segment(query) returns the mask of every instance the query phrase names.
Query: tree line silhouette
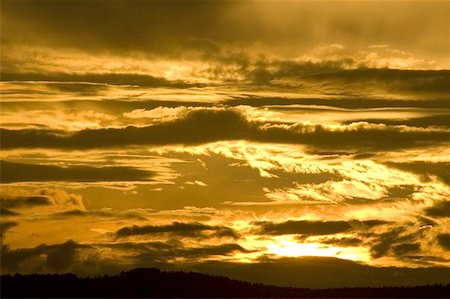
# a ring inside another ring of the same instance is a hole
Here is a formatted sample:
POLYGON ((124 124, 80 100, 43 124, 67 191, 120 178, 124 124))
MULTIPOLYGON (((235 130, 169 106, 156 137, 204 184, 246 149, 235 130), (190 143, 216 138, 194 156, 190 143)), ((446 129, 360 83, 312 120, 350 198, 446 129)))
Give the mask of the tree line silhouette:
POLYGON ((400 298, 448 298, 450 294, 450 284, 444 285, 431 285, 408 287, 367 287, 316 289, 268 286, 258 283, 253 283, 235 280, 224 277, 198 273, 177 271, 165 272, 155 268, 139 268, 122 272, 118 275, 111 276, 107 275, 88 278, 80 278, 73 274, 59 274, 1 275, 1 298, 44 297, 77 298, 136 298, 151 297, 168 298, 172 297, 199 298, 400 298))

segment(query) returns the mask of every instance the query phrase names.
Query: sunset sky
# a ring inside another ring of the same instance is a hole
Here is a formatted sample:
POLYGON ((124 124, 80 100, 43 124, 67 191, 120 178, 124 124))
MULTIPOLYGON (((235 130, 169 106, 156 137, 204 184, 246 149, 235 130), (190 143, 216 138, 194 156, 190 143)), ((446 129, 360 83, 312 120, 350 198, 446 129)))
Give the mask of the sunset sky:
POLYGON ((0 115, 1 161, 1 273, 70 272, 82 275, 113 274, 136 267, 190 270, 279 285, 313 287, 450 283, 450 1, 218 1, 171 0, 165 1, 113 0, 1 0, 1 104, 0 115))

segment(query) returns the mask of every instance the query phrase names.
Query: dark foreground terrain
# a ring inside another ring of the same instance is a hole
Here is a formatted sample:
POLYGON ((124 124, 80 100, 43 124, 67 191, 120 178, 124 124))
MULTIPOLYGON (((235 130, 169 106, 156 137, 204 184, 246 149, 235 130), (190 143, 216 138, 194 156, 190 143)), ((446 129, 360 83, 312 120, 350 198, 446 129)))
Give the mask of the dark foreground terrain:
POLYGON ((7 275, 1 276, 1 298, 14 297, 121 297, 221 297, 227 297, 292 298, 397 298, 448 298, 450 294, 450 285, 433 285, 410 287, 356 288, 312 289, 269 286, 235 280, 222 277, 190 272, 164 272, 153 268, 151 269, 136 269, 127 271, 115 276, 106 276, 91 278, 79 278, 72 274, 55 274, 7 275))

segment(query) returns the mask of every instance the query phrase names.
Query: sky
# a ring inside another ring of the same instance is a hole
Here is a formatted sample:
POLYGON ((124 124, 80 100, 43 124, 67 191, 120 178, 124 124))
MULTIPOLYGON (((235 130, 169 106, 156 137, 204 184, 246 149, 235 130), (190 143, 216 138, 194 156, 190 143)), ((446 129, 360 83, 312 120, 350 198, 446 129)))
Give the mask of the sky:
POLYGON ((1 273, 75 273, 83 276, 114 273, 138 267, 158 267, 162 269, 196 271, 277 285, 317 288, 347 286, 415 285, 450 282, 450 1, 236 1, 171 0, 167 1, 121 0, 3 0, 1 7, 1 63, 0 156, 1 273))

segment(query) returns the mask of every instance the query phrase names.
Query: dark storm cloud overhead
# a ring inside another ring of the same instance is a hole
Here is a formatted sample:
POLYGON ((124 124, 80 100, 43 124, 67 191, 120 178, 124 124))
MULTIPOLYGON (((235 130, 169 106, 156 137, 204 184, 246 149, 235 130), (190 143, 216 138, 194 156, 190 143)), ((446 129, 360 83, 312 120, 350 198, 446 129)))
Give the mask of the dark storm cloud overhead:
POLYGON ((212 226, 199 223, 195 222, 191 223, 186 223, 174 222, 171 224, 154 226, 154 225, 139 226, 135 225, 130 227, 124 227, 118 230, 115 234, 118 237, 124 237, 144 235, 148 235, 150 236, 155 234, 168 233, 180 236, 187 237, 203 238, 218 237, 228 237, 236 239, 240 237, 237 232, 230 228, 222 226, 212 226))
POLYGON ((97 50, 119 51, 128 50, 141 50, 152 53, 170 55, 181 55, 186 50, 205 52, 214 52, 216 48, 215 44, 209 40, 209 36, 214 36, 225 28, 217 26, 215 20, 221 13, 223 1, 212 2, 206 1, 135 1, 131 4, 127 1, 87 1, 83 0, 67 1, 39 0, 41 1, 5 1, 2 6, 3 31, 7 34, 2 34, 2 43, 24 43, 31 42, 38 45, 72 47, 96 51, 97 50), (45 32, 45 39, 34 32, 45 32))
POLYGON ((450 218, 450 201, 441 201, 443 202, 438 202, 434 205, 431 207, 425 209, 426 216, 427 215, 433 217, 440 218, 442 217, 443 218, 445 217, 450 218))
POLYGON ((91 130, 87 129, 70 134, 60 131, 34 130, 14 130, 0 129, 2 149, 25 148, 47 148, 78 149, 120 147, 131 145, 199 144, 227 140, 245 140, 259 142, 302 144, 327 148, 349 148, 379 150, 399 149, 444 144, 450 142, 450 132, 435 130, 405 130, 401 128, 389 126, 377 126, 361 123, 352 127, 345 127, 339 130, 332 130, 321 125, 305 125, 301 124, 277 126, 266 123, 248 121, 244 115, 233 109, 202 109, 188 112, 174 121, 169 121, 146 127, 132 127, 91 130))
POLYGON ((450 185, 450 162, 438 162, 418 161, 407 163, 402 163, 392 162, 386 163, 386 165, 405 171, 412 172, 421 176, 428 180, 430 176, 435 176, 446 184, 450 185))
POLYGON ((310 221, 304 220, 298 221, 290 220, 288 221, 279 223, 267 222, 255 222, 254 224, 258 227, 257 231, 259 234, 280 235, 291 234, 314 235, 328 235, 347 232, 352 230, 365 229, 380 225, 386 224, 389 222, 378 220, 356 221, 310 221))
POLYGON ((28 44, 42 46, 55 46, 79 48, 94 51, 115 51, 134 50, 172 56, 179 56, 191 52, 199 52, 206 56, 214 56, 217 52, 218 45, 226 44, 259 43, 284 48, 288 54, 297 53, 298 49, 307 48, 322 42, 352 43, 356 46, 367 46, 375 44, 392 44, 407 48, 412 46, 417 51, 436 57, 445 56, 450 43, 443 37, 448 35, 446 4, 437 2, 430 3, 422 2, 385 2, 381 5, 364 1, 350 4, 327 2, 322 3, 295 1, 279 3, 271 1, 94 1, 79 0, 59 1, 51 0, 29 1, 11 1, 7 0, 2 2, 2 43, 28 44))
POLYGON ((105 88, 105 86, 99 85, 88 85, 85 83, 94 83, 114 85, 134 85, 144 87, 163 87, 182 88, 199 87, 204 85, 196 84, 192 84, 180 81, 172 81, 162 78, 154 77, 149 75, 118 73, 88 73, 84 74, 66 73, 9 73, 1 72, 1 81, 17 81, 26 82, 30 81, 51 82, 47 86, 55 88, 60 91, 65 91, 78 92, 82 94, 95 94, 96 92, 105 88), (64 83, 73 83, 71 84, 61 84, 64 83))
POLYGON ((154 174, 149 171, 130 167, 116 166, 95 167, 89 166, 76 166, 62 167, 50 165, 45 165, 18 163, 6 161, 0 161, 1 171, 0 181, 3 183, 26 182, 55 181, 95 182, 108 181, 149 181, 154 174))

